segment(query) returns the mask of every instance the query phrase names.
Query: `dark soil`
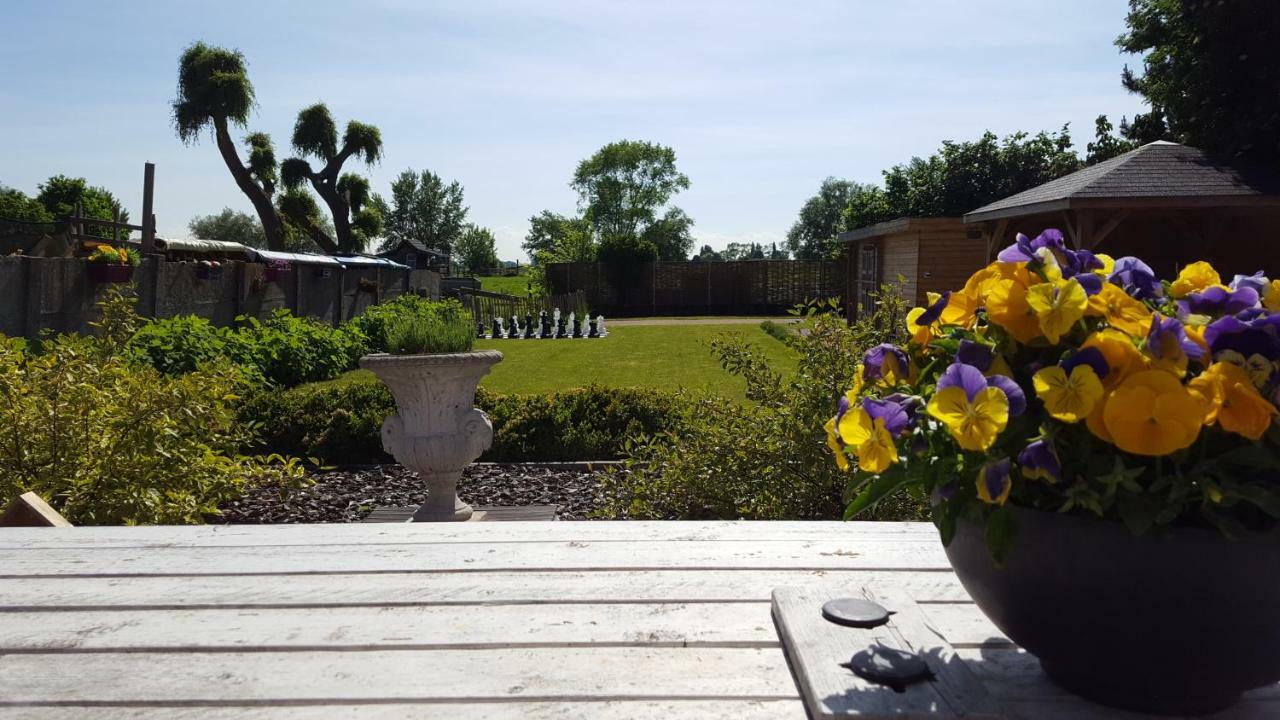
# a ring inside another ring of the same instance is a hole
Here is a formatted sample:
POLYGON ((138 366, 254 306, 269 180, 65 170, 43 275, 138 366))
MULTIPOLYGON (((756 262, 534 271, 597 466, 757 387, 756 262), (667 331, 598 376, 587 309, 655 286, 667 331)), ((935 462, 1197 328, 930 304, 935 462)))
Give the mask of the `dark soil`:
MULTIPOLYGON (((210 521, 225 523, 308 523, 359 522, 375 508, 416 506, 425 502, 425 490, 415 473, 398 464, 343 469, 313 474, 314 484, 302 489, 284 491, 274 488, 258 488, 221 507, 223 515, 210 521)), ((554 470, 534 465, 507 464, 469 466, 459 484, 459 494, 464 501, 476 506, 556 505, 558 520, 583 520, 594 508, 598 473, 578 470, 554 470)))

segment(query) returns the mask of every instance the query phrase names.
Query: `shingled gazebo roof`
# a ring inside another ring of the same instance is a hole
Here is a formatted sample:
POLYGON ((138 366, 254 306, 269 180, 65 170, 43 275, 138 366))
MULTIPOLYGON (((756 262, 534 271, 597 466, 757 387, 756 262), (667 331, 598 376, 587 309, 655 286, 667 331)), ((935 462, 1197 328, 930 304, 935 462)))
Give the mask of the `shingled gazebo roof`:
POLYGON ((1213 161, 1202 151, 1196 148, 1166 141, 1157 141, 1044 184, 973 210, 963 217, 966 223, 1003 219, 1079 208, 1200 207, 1254 205, 1280 205, 1277 183, 1274 178, 1261 179, 1213 161))

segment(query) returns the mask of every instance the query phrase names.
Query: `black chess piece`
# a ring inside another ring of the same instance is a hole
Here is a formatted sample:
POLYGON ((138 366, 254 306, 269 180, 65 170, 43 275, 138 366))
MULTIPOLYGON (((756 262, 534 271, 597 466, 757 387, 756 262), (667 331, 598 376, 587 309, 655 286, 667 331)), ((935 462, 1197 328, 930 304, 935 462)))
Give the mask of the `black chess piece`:
POLYGON ((477 339, 485 339, 486 337, 485 327, 483 321, 480 319, 476 319, 476 334, 477 339))
POLYGON ((572 324, 572 331, 571 338, 579 338, 583 337, 581 323, 581 319, 575 315, 572 324))
POLYGON ((555 338, 560 339, 568 337, 567 328, 567 318, 562 315, 558 321, 555 338))
POLYGON ((492 320, 491 331, 491 337, 495 339, 505 338, 500 321, 498 317, 494 317, 492 320))
POLYGON ((540 332, 539 337, 542 339, 552 339, 554 335, 552 331, 551 319, 545 310, 540 312, 540 332))
POLYGON ((524 332, 523 337, 526 339, 531 339, 535 337, 534 333, 533 316, 530 314, 526 314, 525 317, 524 332))
POLYGON ((595 338, 599 337, 597 325, 597 320, 594 318, 589 318, 589 331, 587 337, 590 338, 595 338))

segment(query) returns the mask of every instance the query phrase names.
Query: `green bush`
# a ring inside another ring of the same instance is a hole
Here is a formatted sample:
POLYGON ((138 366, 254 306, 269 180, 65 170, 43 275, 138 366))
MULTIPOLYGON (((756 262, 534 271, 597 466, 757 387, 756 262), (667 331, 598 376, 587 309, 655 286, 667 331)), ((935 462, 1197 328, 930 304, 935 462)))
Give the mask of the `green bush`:
POLYGON ((359 331, 365 340, 365 353, 389 352, 390 345, 389 334, 390 329, 395 322, 407 317, 433 317, 442 309, 450 308, 461 311, 461 306, 456 300, 434 301, 418 295, 404 294, 390 301, 369 307, 360 315, 346 323, 344 327, 359 331))
POLYGON ((430 314, 405 316, 393 319, 387 326, 387 352, 398 355, 465 352, 472 349, 476 334, 469 315, 462 312, 460 307, 455 303, 430 314))
POLYGON ((769 335, 782 342, 789 345, 795 334, 790 325, 778 323, 767 319, 760 323, 760 328, 769 335))
MULTIPOLYGON (((746 380, 749 404, 738 404, 718 398, 696 398, 673 429, 655 436, 635 438, 622 470, 607 475, 601 485, 602 516, 614 518, 659 519, 829 519, 842 517, 850 475, 839 470, 827 445, 823 423, 834 414, 838 399, 850 385, 863 350, 878 343, 894 341, 905 329, 902 300, 887 290, 881 293, 875 314, 850 326, 836 313, 807 309, 802 332, 788 340, 799 356, 797 370, 789 379, 771 368, 760 349, 729 333, 713 341, 713 351, 727 370, 746 380)), ((881 505, 870 519, 920 520, 929 518, 925 502, 905 499, 892 506, 881 505)))
POLYGON ((134 334, 129 344, 131 350, 143 361, 166 375, 179 375, 195 371, 202 364, 227 358, 228 334, 225 330, 214 326, 207 319, 192 315, 150 321, 145 324, 134 334))
POLYGON ((75 524, 197 523, 255 482, 286 486, 301 483, 302 473, 297 461, 243 457, 238 450, 247 440, 246 429, 234 421, 237 394, 246 384, 241 371, 223 360, 179 376, 168 376, 123 352, 138 323, 129 295, 116 288, 105 297, 98 336, 67 335, 44 338, 38 354, 24 354, 15 343, 0 344, 0 502, 33 490, 75 524))
POLYGON ((232 360, 256 373, 270 383, 284 387, 292 387, 303 383, 330 379, 355 367, 365 348, 365 338, 358 330, 346 326, 336 329, 312 319, 296 317, 282 308, 263 321, 250 317, 239 317, 240 326, 229 334, 228 353, 232 360))
MULTIPOLYGON (((620 458, 627 437, 663 432, 673 425, 681 406, 672 393, 640 388, 618 389, 592 387, 543 395, 498 395, 479 389, 476 404, 488 413, 495 428, 494 444, 480 460, 505 462, 570 461, 620 458)), ((260 442, 247 449, 269 448, 277 452, 316 459, 331 464, 390 462, 381 448, 380 429, 383 419, 395 412, 394 401, 385 386, 373 377, 357 376, 347 381, 307 385, 286 391, 263 391, 249 398, 240 409, 241 422, 259 432, 260 442)))

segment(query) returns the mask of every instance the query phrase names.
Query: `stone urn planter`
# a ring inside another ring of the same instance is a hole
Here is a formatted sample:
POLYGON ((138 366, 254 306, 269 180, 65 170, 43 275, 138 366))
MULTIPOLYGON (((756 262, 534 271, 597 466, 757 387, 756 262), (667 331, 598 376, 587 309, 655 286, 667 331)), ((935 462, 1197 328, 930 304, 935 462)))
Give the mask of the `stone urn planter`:
POLYGON ((466 521, 472 516, 472 508, 457 497, 456 487, 463 470, 490 446, 493 436, 492 425, 484 412, 473 406, 478 383, 503 356, 493 349, 467 352, 411 355, 376 354, 363 357, 359 366, 372 372, 388 386, 396 402, 397 413, 384 421, 381 431, 384 449, 402 464, 417 472, 427 485, 428 499, 412 516, 412 522, 437 521, 466 521))
POLYGON ((1002 568, 995 564, 984 542, 982 526, 962 519, 946 552, 961 582, 983 612, 1012 640, 1038 657, 1046 674, 1065 689, 1102 704, 1142 712, 1188 715, 1209 714, 1234 704, 1243 692, 1280 681, 1280 578, 1280 538, 1274 534, 1231 541, 1212 530, 1177 526, 1164 535, 1135 537, 1120 523, 1016 508, 1018 536, 1002 568))

